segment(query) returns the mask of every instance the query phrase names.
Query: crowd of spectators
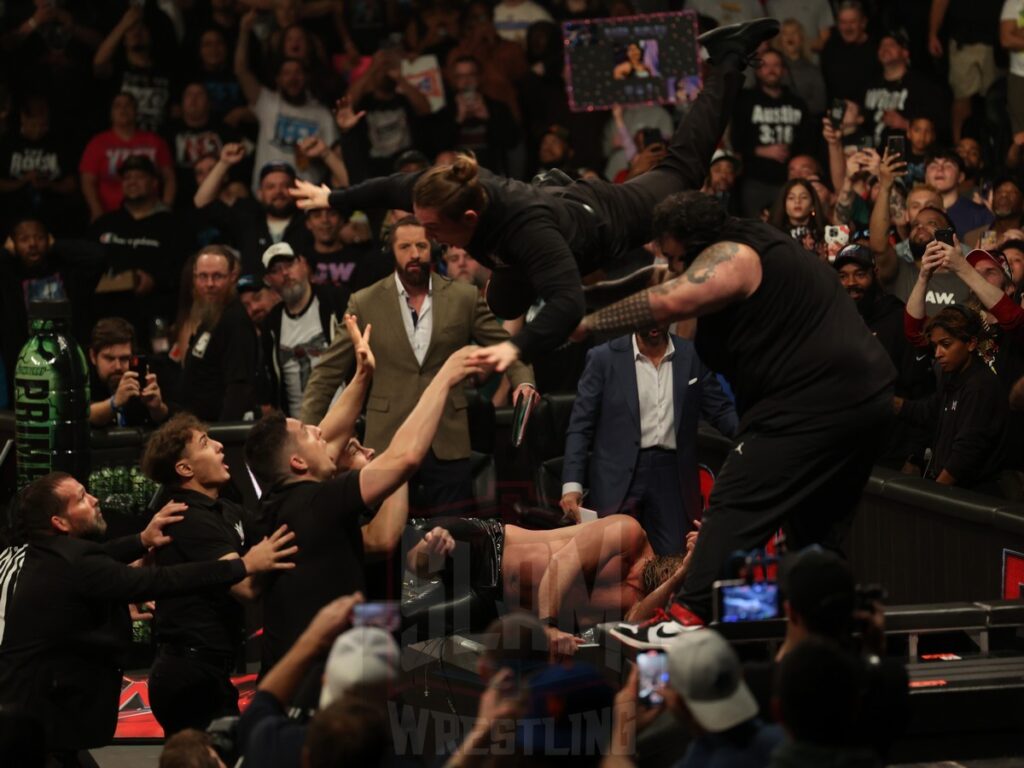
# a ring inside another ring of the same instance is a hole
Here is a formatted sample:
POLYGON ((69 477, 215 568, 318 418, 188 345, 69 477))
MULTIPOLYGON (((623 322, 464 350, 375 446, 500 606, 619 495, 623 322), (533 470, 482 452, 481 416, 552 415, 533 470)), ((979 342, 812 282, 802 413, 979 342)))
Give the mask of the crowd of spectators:
MULTIPOLYGON (((921 255, 938 232, 965 250, 983 249, 1011 270, 1002 285, 1013 302, 1024 273, 1024 196, 1017 176, 1024 144, 1021 11, 1016 2, 933 2, 930 8, 848 0, 833 3, 603 2, 461 2, 375 3, 145 0, 126 4, 27 2, 7 6, 2 44, 6 77, 0 84, 0 187, 3 401, 10 402, 13 371, 25 334, 28 303, 37 297, 70 299, 74 334, 86 346, 98 321, 120 317, 133 327, 132 351, 159 358, 160 414, 182 407, 210 420, 249 418, 272 406, 298 413, 300 392, 333 336, 351 294, 387 276, 392 266, 386 233, 401 211, 298 211, 287 190, 297 178, 343 187, 383 173, 419 170, 470 150, 487 169, 524 180, 556 168, 570 176, 625 181, 655 165, 687 104, 616 105, 610 112, 569 111, 558 21, 691 8, 703 29, 769 14, 783 22, 781 34, 759 54, 705 188, 737 214, 764 218, 832 265, 843 246, 859 244, 860 286, 849 286, 867 323, 877 322, 884 302, 889 331, 883 338, 901 373, 901 399, 922 399, 945 386, 928 372, 927 338, 918 332, 907 343, 893 321, 924 273, 926 314, 960 303, 982 314, 976 352, 1009 392, 1017 381, 1014 337, 946 265, 921 273, 921 255), (283 269, 270 247, 287 247, 299 266, 283 269), (320 310, 320 331, 301 318, 313 301, 320 310), (282 344, 281 334, 294 319, 300 336, 282 344)), ((968 458, 970 480, 953 476, 933 461, 935 428, 904 423, 883 462, 947 482, 1008 492, 1007 474, 1024 468, 1024 454, 1011 434, 998 462, 987 455, 968 458)), ((540 392, 574 391, 583 357, 558 354, 533 361, 540 392)), ((127 385, 95 387, 93 424, 124 423, 127 385)), ((455 270, 437 248, 430 254, 436 272, 480 285, 487 276, 455 270)), ((980 438, 968 417, 959 422, 955 450, 980 438)), ((496 406, 510 402, 506 381, 493 392, 496 406)), ((622 273, 651 261, 640 251, 622 273)))
MULTIPOLYGON (((0 405, 14 398, 12 382, 33 299, 67 299, 74 331, 91 364, 91 425, 155 427, 186 411, 207 422, 253 420, 276 409, 293 418, 275 434, 320 421, 360 360, 343 329, 345 312, 375 318, 379 372, 367 405, 367 449, 353 436, 344 446, 353 463, 384 450, 454 352, 472 340, 486 344, 515 332, 515 320, 494 318, 481 296, 488 270, 462 249, 438 247, 406 210, 300 211, 288 191, 297 179, 343 188, 383 174, 423 170, 467 150, 492 172, 528 181, 543 171, 620 183, 653 168, 688 104, 621 104, 605 112, 569 110, 560 21, 689 9, 701 29, 771 15, 783 23, 780 36, 760 52, 704 188, 737 215, 760 218, 788 234, 834 272, 899 371, 893 407, 900 419, 878 463, 941 483, 1015 499, 1024 498, 1024 348, 1020 344, 1024 315, 1024 0, 935 0, 931 2, 752 0, 426 0, 146 0, 129 2, 8 0, 0 33, 0 405), (432 324, 444 321, 445 345, 432 343, 432 324)), ((890 682, 865 655, 849 651, 854 593, 840 564, 814 561, 842 595, 811 595, 809 607, 788 606, 791 631, 776 675, 781 728, 768 725, 764 693, 710 629, 686 638, 671 652, 664 707, 696 736, 684 765, 707 765, 723 750, 742 765, 874 764, 886 745, 860 742, 859 719, 890 682), (821 623, 813 617, 816 601, 842 610, 821 623), (807 681, 834 680, 828 691, 807 681)), ((393 650, 380 638, 346 632, 358 593, 327 603, 303 632, 297 627, 269 666, 240 734, 272 765, 375 764, 396 743, 387 712, 349 693, 396 682, 393 650), (297 731, 284 712, 300 682, 331 646, 319 714, 297 731)), ((448 764, 471 765, 510 726, 514 749, 501 762, 523 765, 525 745, 581 738, 579 733, 534 734, 522 723, 608 708, 607 731, 582 734, 624 765, 651 713, 636 714, 637 680, 615 694, 594 669, 548 666, 548 633, 517 615, 491 634, 517 643, 485 654, 480 717, 448 764)), ((422 446, 416 492, 431 503, 454 503, 469 495, 467 404, 458 380, 441 394, 448 406, 431 446, 422 446)), ((575 393, 584 373, 583 355, 563 348, 474 385, 498 406, 511 404, 527 390, 575 393)), ((168 741, 162 766, 219 764, 211 737, 187 728, 168 741)), ((279 541, 244 563, 188 582, 238 590, 246 573, 279 569, 279 541)), ((75 516, 93 509, 64 480, 44 527, 75 536, 75 516)), ((177 580, 142 584, 118 570, 110 601, 176 592, 177 580)), ((613 279, 665 260, 641 248, 613 279)), ((579 512, 585 472, 575 465, 568 504, 579 512)), ((729 387, 695 361, 693 371, 716 396, 729 387)), ((693 327, 676 327, 671 354, 682 354, 693 327)), ((657 434, 642 449, 676 449, 675 436, 657 434)), ((159 544, 167 515, 147 536, 159 544)))

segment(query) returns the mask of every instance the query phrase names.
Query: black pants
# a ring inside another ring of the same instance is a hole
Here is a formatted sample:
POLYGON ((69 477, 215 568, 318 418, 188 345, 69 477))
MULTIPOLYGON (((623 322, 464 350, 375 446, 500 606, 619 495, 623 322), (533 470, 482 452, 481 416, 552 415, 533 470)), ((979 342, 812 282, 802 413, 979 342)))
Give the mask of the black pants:
POLYGON ((231 664, 227 659, 223 664, 215 664, 194 658, 173 654, 159 648, 149 678, 150 706, 155 717, 168 737, 186 728, 205 730, 213 719, 239 714, 237 690, 230 680, 231 664))
POLYGON ((685 551, 685 536, 694 527, 688 515, 699 510, 686 510, 680 481, 679 464, 676 452, 654 448, 640 451, 631 483, 619 511, 636 517, 644 529, 655 555, 667 555, 678 554, 685 551))
POLYGON ((440 515, 456 515, 471 514, 475 508, 471 465, 469 459, 442 460, 437 458, 431 448, 410 484, 410 503, 411 511, 415 517, 432 517, 440 515))
POLYGON ((690 568, 676 599, 705 620, 711 619, 712 582, 722 577, 721 569, 732 553, 763 547, 776 530, 783 528, 790 551, 815 543, 838 551, 851 524, 855 510, 874 463, 887 438, 892 423, 891 390, 884 395, 861 407, 813 416, 789 414, 773 417, 771 428, 752 426, 739 435, 715 482, 690 568))
MULTIPOLYGON (((650 241, 653 208, 674 193, 702 188, 708 173, 711 159, 731 117, 737 93, 744 82, 739 60, 735 58, 718 67, 710 67, 701 93, 675 131, 668 146, 668 154, 656 167, 622 184, 599 181, 579 181, 553 192, 585 203, 593 209, 593 232, 584 246, 574 245, 574 254, 583 274, 623 258, 634 248, 650 241)), ((492 309, 499 317, 515 317, 523 314, 536 298, 527 274, 514 267, 494 269, 486 297, 492 309)))

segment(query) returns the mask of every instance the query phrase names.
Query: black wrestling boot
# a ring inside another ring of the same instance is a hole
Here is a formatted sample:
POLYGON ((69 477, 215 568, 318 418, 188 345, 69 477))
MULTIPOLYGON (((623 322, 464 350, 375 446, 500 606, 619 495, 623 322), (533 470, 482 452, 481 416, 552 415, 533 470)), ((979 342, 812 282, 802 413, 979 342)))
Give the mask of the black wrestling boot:
POLYGON ((780 22, 771 18, 761 18, 753 21, 718 27, 703 34, 697 40, 705 48, 712 64, 718 65, 730 54, 736 54, 744 65, 752 61, 760 44, 775 37, 780 31, 780 22))

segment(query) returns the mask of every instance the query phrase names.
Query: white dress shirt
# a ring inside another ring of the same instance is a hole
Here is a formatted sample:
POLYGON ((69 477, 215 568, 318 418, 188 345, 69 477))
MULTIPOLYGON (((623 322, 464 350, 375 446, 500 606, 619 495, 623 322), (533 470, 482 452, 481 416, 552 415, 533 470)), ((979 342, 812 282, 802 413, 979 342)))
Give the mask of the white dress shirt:
POLYGON ((675 352, 672 340, 668 337, 666 351, 657 367, 640 351, 635 334, 631 338, 635 363, 639 405, 640 424, 641 430, 640 449, 655 448, 676 450, 673 392, 673 372, 671 362, 675 352))
POLYGON ((418 363, 422 366, 430 343, 432 331, 432 274, 430 275, 427 293, 417 314, 417 321, 414 325, 409 295, 396 272, 394 276, 403 308, 402 317, 410 344, 418 363))
MULTIPOLYGON (((656 369, 652 361, 641 353, 634 333, 631 338, 635 365, 638 394, 641 438, 640 449, 653 448, 676 449, 676 441, 674 417, 673 378, 672 361, 675 351, 671 336, 667 340, 667 349, 656 369)), ((583 484, 576 482, 565 482, 562 488, 563 495, 573 492, 584 493, 583 484)))

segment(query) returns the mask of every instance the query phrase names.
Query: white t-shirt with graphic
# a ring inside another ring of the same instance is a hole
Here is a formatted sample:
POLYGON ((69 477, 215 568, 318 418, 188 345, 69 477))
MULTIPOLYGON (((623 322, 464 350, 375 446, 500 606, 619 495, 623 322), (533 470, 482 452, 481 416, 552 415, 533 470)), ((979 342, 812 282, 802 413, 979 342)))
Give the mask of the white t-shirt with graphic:
POLYGON ((295 148, 299 141, 313 135, 319 135, 329 148, 338 141, 336 125, 331 114, 322 104, 310 97, 304 105, 294 105, 284 100, 278 92, 263 87, 255 104, 250 107, 259 122, 259 129, 255 154, 253 188, 258 189, 260 169, 269 162, 286 162, 294 166, 299 178, 316 183, 327 181, 327 169, 323 163, 303 157, 297 158, 295 148))
POLYGON ((315 296, 304 312, 294 318, 286 311, 282 314, 281 333, 278 346, 281 375, 290 414, 294 416, 300 412, 305 388, 313 368, 319 363, 319 358, 328 346, 329 341, 324 334, 320 319, 319 301, 315 296))

